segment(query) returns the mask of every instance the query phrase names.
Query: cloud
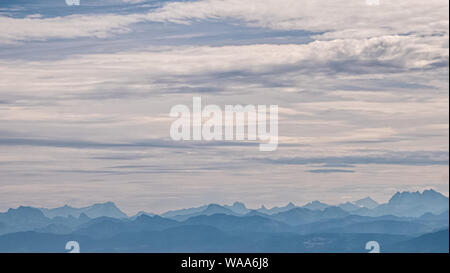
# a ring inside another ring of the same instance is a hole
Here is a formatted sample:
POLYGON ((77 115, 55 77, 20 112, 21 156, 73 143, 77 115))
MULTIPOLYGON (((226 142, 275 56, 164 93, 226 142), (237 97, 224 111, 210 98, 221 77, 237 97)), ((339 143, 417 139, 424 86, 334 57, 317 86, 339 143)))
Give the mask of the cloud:
POLYGON ((425 2, 418 0, 384 0, 380 6, 368 6, 365 0, 336 0, 331 2, 308 0, 301 1, 293 0, 251 0, 243 2, 239 0, 206 0, 202 1, 169 3, 160 9, 148 15, 149 20, 187 23, 197 20, 223 20, 229 18, 245 22, 251 26, 285 30, 305 30, 324 33, 315 37, 322 39, 349 38, 364 38, 396 34, 419 33, 427 35, 448 33, 448 1, 433 0, 425 2))
POLYGON ((218 141, 209 142, 205 141, 198 141, 194 142, 186 141, 174 141, 167 139, 153 139, 137 141, 139 140, 131 140, 119 142, 105 142, 85 140, 73 139, 38 138, 34 137, 30 137, 26 138, 18 136, 16 137, 0 137, 0 146, 23 146, 44 147, 63 148, 86 149, 113 149, 136 148, 149 148, 180 149, 184 150, 189 149, 194 149, 212 147, 245 147, 258 148, 259 142, 218 141))
POLYGON ((346 173, 353 173, 356 171, 341 169, 316 169, 312 170, 308 170, 307 172, 314 173, 346 173))
POLYGON ((18 137, 12 138, 6 138, 2 137, 4 138, 0 138, 0 146, 26 146, 45 147, 66 148, 87 149, 91 149, 134 148, 145 148, 143 147, 151 148, 165 148, 186 147, 178 142, 159 140, 151 140, 136 142, 109 143, 101 142, 90 141, 76 140, 71 140, 36 138, 22 138, 18 137))
POLYGON ((448 165, 449 161, 448 152, 444 151, 435 151, 425 152, 420 151, 416 152, 393 152, 375 155, 351 156, 336 156, 314 157, 309 158, 301 157, 284 157, 276 159, 265 159, 261 161, 272 164, 295 165, 318 164, 339 164, 362 165, 398 165, 419 166, 442 165, 448 165))
MULTIPOLYGON (((432 69, 437 66, 448 62, 448 50, 429 39, 403 36, 384 36, 375 38, 356 40, 317 41, 307 44, 272 45, 268 44, 213 47, 204 46, 196 47, 174 47, 137 51, 126 51, 109 54, 88 54, 55 61, 0 61, 2 76, 0 80, 0 90, 10 89, 45 92, 63 87, 68 92, 96 90, 96 95, 106 90, 124 89, 135 94, 143 94, 147 91, 168 87, 158 83, 171 82, 175 91, 186 88, 186 82, 175 83, 187 75, 190 81, 195 81, 195 76, 209 76, 215 78, 231 78, 246 75, 247 81, 253 75, 277 75, 296 72, 307 73, 352 73, 389 73, 417 69, 432 69)), ((202 87, 206 91, 212 90, 211 86, 208 88, 202 87)), ((262 78, 254 78, 257 83, 262 78)), ((202 88, 195 84, 192 88, 202 88)))
POLYGON ((70 39, 84 37, 106 38, 114 34, 125 33, 130 31, 129 26, 140 21, 140 16, 136 14, 124 15, 105 14, 103 15, 74 15, 59 17, 42 18, 36 17, 16 18, 12 17, 0 16, 0 25, 2 25, 2 30, 0 30, 0 43, 12 43, 27 40, 43 40, 60 38, 65 39, 70 39))
MULTIPOLYGON (((189 24, 200 21, 223 21, 232 20, 256 27, 280 30, 303 30, 318 33, 313 38, 324 40, 340 39, 347 38, 360 39, 393 35, 437 36, 448 37, 448 2, 440 0, 423 1, 415 0, 384 0, 380 6, 372 6, 366 5, 365 0, 337 0, 330 2, 307 0, 303 1, 291 0, 250 0, 243 2, 239 0, 202 0, 204 1, 169 2, 156 10, 152 7, 143 13, 121 14, 105 14, 77 15, 49 18, 17 18, 0 16, 0 24, 5 27, 0 30, 0 39, 3 43, 27 40, 38 40, 56 38, 96 37, 103 38, 115 34, 131 31, 133 24, 144 22, 169 22, 179 24, 189 24)), ((441 39, 444 44, 447 39, 441 39)))
POLYGON ((369 189, 382 197, 387 188, 420 185, 428 181, 448 187, 448 1, 382 1, 381 6, 365 6, 365 0, 307 1, 285 0, 206 0, 202 1, 146 1, 137 5, 123 4, 104 7, 100 2, 80 8, 82 14, 72 14, 74 9, 37 6, 0 14, 0 46, 0 135, 2 179, 2 206, 11 201, 34 200, 59 200, 82 197, 91 202, 98 198, 122 200, 129 206, 135 206, 137 201, 155 207, 166 207, 168 196, 184 202, 222 198, 249 198, 248 191, 256 191, 254 201, 298 199, 304 193, 333 197, 329 192, 342 193, 344 185, 354 191, 354 181, 358 181, 360 191, 369 189), (263 155, 258 152, 257 143, 223 142, 180 143, 168 140, 170 121, 167 114, 172 106, 181 103, 191 106, 193 94, 201 94, 204 104, 278 104, 280 111, 280 145, 277 152, 263 155), (333 175, 353 170, 351 182, 346 174, 333 175))
POLYGON ((132 4, 145 2, 149 0, 122 0, 123 2, 128 3, 132 3, 132 4))

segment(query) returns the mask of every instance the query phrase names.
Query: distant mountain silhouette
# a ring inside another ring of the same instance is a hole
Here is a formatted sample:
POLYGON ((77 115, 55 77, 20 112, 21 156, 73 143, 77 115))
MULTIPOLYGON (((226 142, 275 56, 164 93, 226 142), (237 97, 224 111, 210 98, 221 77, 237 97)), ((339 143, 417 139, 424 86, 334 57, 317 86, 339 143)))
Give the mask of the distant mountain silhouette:
POLYGON ((319 201, 313 201, 303 206, 303 208, 304 208, 312 210, 323 210, 328 207, 330 206, 326 204, 319 201))
POLYGON ((4 213, 0 213, 0 223, 3 223, 0 227, 0 234, 8 233, 11 232, 24 231, 36 228, 42 228, 50 224, 50 219, 46 217, 40 210, 30 207, 21 206, 16 209, 10 209, 4 213))
POLYGON ((374 233, 387 234, 410 235, 417 235, 433 231, 432 228, 420 223, 411 221, 382 220, 378 220, 376 221, 372 221, 350 224, 339 228, 329 229, 325 232, 336 233, 374 233))
POLYGON ((128 216, 124 213, 112 202, 108 202, 102 203, 95 204, 91 206, 79 208, 74 208, 67 205, 60 207, 51 209, 41 208, 41 210, 46 217, 52 218, 57 216, 66 217, 71 216, 75 217, 79 217, 82 213, 86 214, 89 218, 95 218, 103 216, 115 218, 127 218, 128 216))
MULTIPOLYGON (((358 200, 336 205, 345 211, 350 212, 354 214, 366 216, 380 216, 390 214, 400 216, 405 216, 418 217, 427 212, 438 214, 448 210, 448 198, 433 190, 426 190, 422 193, 418 192, 398 192, 392 197, 388 203, 380 205, 370 197, 363 198, 358 200)), ((194 216, 210 214, 205 212, 211 206, 216 206, 217 212, 230 215, 256 215, 256 212, 260 213, 260 216, 267 215, 273 215, 279 213, 288 211, 299 207, 291 203, 287 204, 286 206, 269 208, 262 206, 258 209, 248 209, 243 203, 235 202, 232 206, 226 205, 221 206, 216 204, 207 205, 194 208, 185 209, 170 211, 162 214, 161 216, 182 221, 194 216)), ((334 207, 316 200, 309 203, 301 207, 310 210, 324 210, 329 207, 334 207)))
MULTIPOLYGON (((302 234, 317 233, 324 233, 331 232, 338 230, 343 229, 348 226, 357 224, 377 221, 382 220, 396 220, 403 219, 395 216, 384 216, 375 218, 375 217, 362 216, 356 215, 350 215, 340 218, 329 219, 327 220, 314 222, 297 226, 297 230, 302 234)), ((405 219, 405 221, 409 221, 411 219, 405 219)))
POLYGON ((232 206, 225 205, 224 207, 231 210, 237 214, 241 214, 242 215, 246 214, 250 211, 243 203, 239 202, 235 202, 232 206))
POLYGON ((128 233, 135 232, 148 231, 161 230, 176 226, 178 225, 178 222, 170 219, 159 217, 161 216, 152 216, 142 215, 131 221, 127 221, 114 218, 106 217, 102 217, 94 219, 86 223, 78 228, 74 233, 74 234, 90 236, 94 238, 108 238, 121 233, 128 233))
POLYGON ((419 217, 428 212, 435 214, 439 214, 449 209, 449 199, 443 195, 431 189, 432 190, 426 190, 421 193, 419 191, 415 192, 398 192, 391 198, 387 204, 383 204, 378 206, 372 210, 369 210, 358 212, 362 215, 375 216, 386 215, 390 214, 400 216, 419 217))
POLYGON ((227 252, 234 247, 237 249, 243 245, 237 237, 226 233, 220 230, 210 226, 194 226, 183 226, 170 228, 162 231, 148 231, 136 233, 128 233, 120 234, 110 239, 101 241, 97 243, 100 252, 185 252, 189 253, 194 252, 227 252))
POLYGON ((436 215, 431 213, 427 213, 421 216, 422 217, 415 218, 415 221, 417 221, 430 227, 435 231, 444 229, 449 227, 449 212, 448 210, 444 212, 436 215))
POLYGON ((274 214, 288 211, 297 207, 292 203, 290 203, 283 207, 274 207, 270 209, 268 209, 264 206, 260 206, 262 207, 256 210, 264 214, 270 215, 274 214))
POLYGON ((346 211, 351 212, 363 209, 373 209, 380 205, 375 201, 369 197, 365 197, 367 198, 360 199, 356 201, 352 202, 349 202, 349 201, 338 205, 338 206, 346 211))
POLYGON ((50 232, 59 234, 72 232, 76 227, 90 220, 91 219, 84 214, 82 214, 77 218, 71 216, 67 217, 59 217, 50 218, 46 217, 40 209, 29 207, 20 206, 18 209, 10 209, 4 213, 0 213, 0 234, 24 231, 30 231, 34 230, 42 232, 50 232))
POLYGON ((157 214, 150 213, 143 211, 138 212, 136 215, 130 217, 130 220, 133 220, 137 218, 142 215, 150 216, 151 217, 156 215, 157 214))
POLYGON ((202 210, 195 213, 189 214, 177 215, 169 218, 179 221, 184 221, 190 218, 202 215, 227 214, 225 215, 240 215, 232 210, 223 206, 222 206, 215 204, 211 204, 207 206, 202 210))
POLYGON ((263 213, 256 210, 251 210, 246 214, 244 215, 247 216, 258 216, 268 218, 270 218, 270 215, 266 214, 263 213))
POLYGON ((294 226, 309 223, 326 220, 328 219, 339 218, 349 215, 349 213, 337 207, 326 207, 323 211, 315 210, 311 210, 304 208, 300 208, 298 207, 285 212, 276 213, 278 214, 271 215, 271 219, 274 219, 294 226))
POLYGON ((355 211, 360 209, 361 207, 351 202, 348 202, 344 203, 337 206, 344 210, 348 212, 350 212, 355 211))
POLYGON ((354 202, 353 203, 360 207, 368 208, 369 209, 373 209, 379 205, 378 203, 371 198, 370 197, 366 197, 366 198, 361 199, 354 202))
POLYGON ((23 206, 0 213, 0 252, 64 252, 65 243, 70 240, 77 240, 82 246, 83 252, 367 252, 364 248, 366 242, 370 240, 378 241, 384 252, 448 252, 448 231, 449 221, 448 198, 433 190, 427 190, 423 192, 397 192, 387 203, 379 205, 370 198, 366 198, 333 206, 315 200, 300 208, 292 203, 282 207, 249 209, 243 203, 237 202, 231 205, 212 204, 194 208, 170 211, 159 216, 144 212, 128 217, 111 202, 80 208, 75 208, 68 206, 52 209, 40 209, 23 206))
POLYGON ((160 215, 163 217, 168 218, 172 218, 178 216, 184 215, 188 215, 198 213, 206 209, 207 207, 207 205, 206 205, 198 207, 176 210, 169 211, 162 214, 160 215))
POLYGON ((207 216, 204 215, 190 218, 181 224, 188 225, 203 225, 212 226, 221 230, 229 232, 286 232, 294 230, 290 226, 285 223, 280 222, 263 217, 259 216, 250 216, 240 217, 222 214, 213 214, 215 215, 207 216))

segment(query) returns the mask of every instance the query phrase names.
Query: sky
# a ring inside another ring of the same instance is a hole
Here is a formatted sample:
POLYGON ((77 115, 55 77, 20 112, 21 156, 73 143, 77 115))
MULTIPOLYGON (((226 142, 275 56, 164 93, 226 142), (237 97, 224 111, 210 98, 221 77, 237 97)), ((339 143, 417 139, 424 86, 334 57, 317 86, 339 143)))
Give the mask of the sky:
POLYGON ((21 205, 54 207, 66 204, 78 207, 111 200, 129 215, 139 211, 158 212, 210 203, 229 204, 239 200, 251 207, 283 205, 291 201, 299 205, 315 200, 336 204, 369 196, 383 203, 397 191, 411 191, 433 188, 448 196, 449 186, 449 2, 445 0, 332 0, 198 0, 194 1, 82 0, 80 6, 67 6, 64 0, 0 0, 0 211, 21 205), (260 152, 258 143, 233 141, 172 141, 169 128, 174 120, 169 114, 173 105, 184 104, 192 107, 192 96, 201 96, 203 104, 279 105, 279 145, 275 152, 260 152))

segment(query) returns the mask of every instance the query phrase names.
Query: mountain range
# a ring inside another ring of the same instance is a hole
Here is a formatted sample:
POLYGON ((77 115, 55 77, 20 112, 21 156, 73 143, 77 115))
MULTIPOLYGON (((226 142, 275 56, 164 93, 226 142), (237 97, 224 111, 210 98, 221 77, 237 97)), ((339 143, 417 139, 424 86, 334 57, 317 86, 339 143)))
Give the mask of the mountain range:
POLYGON ((74 217, 78 217, 82 214, 84 214, 91 218, 95 218, 104 216, 108 217, 119 218, 125 218, 129 217, 118 208, 116 206, 113 202, 108 202, 100 204, 95 204, 91 206, 79 208, 74 208, 70 206, 66 205, 65 206, 51 209, 43 208, 40 209, 46 217, 52 218, 57 216, 64 217, 72 216, 74 217))
POLYGON ((448 229, 449 223, 448 198, 432 189, 421 192, 397 192, 386 204, 378 204, 369 197, 352 202, 335 205, 329 205, 316 200, 301 207, 291 203, 281 207, 250 209, 242 203, 236 202, 231 205, 212 204, 193 208, 171 211, 158 215, 142 211, 133 216, 129 217, 111 202, 80 208, 65 206, 51 209, 27 207, 23 206, 0 213, 0 252, 64 252, 64 242, 76 240, 83 245, 82 249, 86 252, 334 252, 364 252, 364 242, 371 240, 377 240, 387 252, 448 252, 448 229))

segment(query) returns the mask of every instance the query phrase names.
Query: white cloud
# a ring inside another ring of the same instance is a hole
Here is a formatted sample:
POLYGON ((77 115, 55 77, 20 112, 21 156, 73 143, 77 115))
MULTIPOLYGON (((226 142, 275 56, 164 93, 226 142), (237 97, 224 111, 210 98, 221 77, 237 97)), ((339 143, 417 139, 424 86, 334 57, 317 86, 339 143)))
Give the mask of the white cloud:
POLYGON ((161 9, 148 15, 148 19, 158 21, 183 22, 187 23, 195 20, 216 19, 224 19, 229 18, 241 20, 252 26, 284 30, 305 30, 326 33, 315 37, 323 39, 357 37, 364 38, 385 35, 413 33, 427 34, 440 33, 448 33, 448 1, 436 0, 427 1, 415 0, 384 0, 380 6, 368 6, 365 0, 341 0, 325 1, 305 0, 301 1, 295 0, 250 0, 246 1, 234 0, 206 0, 185 3, 181 2, 169 3, 161 9))
POLYGON ((0 24, 2 27, 0 31, 0 43, 12 43, 27 40, 42 40, 54 38, 68 38, 91 37, 104 38, 116 33, 122 33, 130 31, 129 25, 140 21, 139 15, 119 15, 107 14, 105 15, 74 15, 62 17, 46 18, 40 18, 37 16, 22 18, 16 18, 0 16, 0 24))
MULTIPOLYGON (((69 49, 51 41, 29 51, 26 43, 17 48, 7 46, 0 63, 0 131, 4 137, 33 138, 52 140, 68 139, 126 143, 144 139, 168 137, 170 121, 167 117, 171 106, 181 103, 191 104, 193 92, 201 92, 206 104, 279 104, 280 110, 280 155, 289 157, 331 155, 337 156, 364 155, 373 151, 410 151, 423 150, 448 151, 448 1, 383 0, 381 6, 365 6, 365 0, 302 1, 290 0, 206 0, 193 2, 170 3, 157 10, 141 14, 76 15, 52 18, 36 15, 25 18, 0 17, 0 44, 32 40, 89 37, 101 38, 132 31, 136 22, 155 22, 189 24, 214 20, 275 30, 303 30, 317 32, 309 44, 266 44, 215 46, 180 46, 141 48, 141 41, 128 36, 125 43, 110 41, 119 46, 111 51, 108 44, 93 39, 75 44, 69 49), (70 54, 81 44, 95 48, 76 56, 70 54), (90 55, 86 52, 110 52, 90 55), (52 59, 45 58, 50 50, 52 59), (216 93, 222 89, 230 92, 216 93)), ((254 147, 222 147, 172 151, 168 149, 90 150, 69 149, 60 147, 22 147, 13 145, 2 147, 0 166, 5 183, 3 193, 13 200, 40 198, 55 189, 59 199, 81 196, 93 200, 108 192, 108 199, 136 200, 141 194, 147 203, 149 191, 166 199, 169 194, 186 201, 187 189, 195 189, 195 201, 225 185, 224 192, 249 192, 241 186, 261 189, 257 195, 276 192, 284 192, 298 196, 298 192, 320 188, 329 191, 331 185, 342 186, 359 181, 373 188, 384 189, 393 185, 420 184, 424 181, 436 181, 448 187, 448 166, 420 168, 357 167, 351 182, 333 175, 318 181, 316 174, 305 172, 301 166, 273 166, 264 169, 242 160, 243 151, 257 153, 254 147), (131 161, 91 159, 92 154, 99 156, 123 152, 146 155, 131 161), (201 167, 220 166, 219 170, 235 167, 230 162, 248 170, 214 172, 210 176, 201 167), (134 169, 114 169, 116 163, 146 165, 149 169, 138 172, 134 169), (68 193, 61 197, 61 182, 68 193), (31 157, 37 162, 24 162, 31 157), (74 171, 69 177, 64 170, 74 171), (211 187, 209 192, 198 188, 211 187)), ((173 37, 195 37, 196 25, 185 32, 170 24, 167 34, 173 37)), ((281 39, 263 39, 270 42, 289 41, 297 32, 286 34, 276 31, 281 39)), ((223 36, 219 32, 212 44, 221 45, 223 36)), ((232 33, 225 33, 230 43, 238 44, 232 33)), ((163 207, 162 199, 155 199, 155 205, 163 207)), ((193 40, 198 44, 205 40, 193 40)))
POLYGON ((370 71, 375 63, 379 73, 380 66, 398 71, 420 68, 426 68, 434 65, 448 62, 448 50, 441 45, 440 36, 429 39, 406 36, 384 36, 375 38, 355 40, 351 39, 327 41, 318 41, 307 44, 271 45, 267 44, 238 46, 208 47, 178 47, 162 48, 144 51, 119 52, 111 54, 89 54, 56 61, 0 61, 1 76, 0 83, 0 90, 17 90, 27 92, 33 91, 59 90, 63 88, 67 91, 89 91, 100 86, 111 89, 121 85, 129 90, 145 90, 158 88, 157 79, 186 75, 213 75, 219 73, 238 71, 257 74, 266 73, 277 73, 278 69, 287 68, 308 73, 328 71, 337 72, 349 70, 370 71))
POLYGON ((115 14, 93 15, 76 15, 52 18, 16 18, 0 16, 0 25, 5 26, 0 29, 0 42, 7 43, 25 40, 47 39, 54 38, 103 37, 114 34, 130 31, 132 24, 145 21, 158 22, 170 22, 182 24, 188 24, 194 21, 205 20, 224 20, 231 19, 241 21, 251 26, 282 30, 303 30, 322 33, 313 37, 317 39, 362 38, 401 34, 428 35, 448 35, 449 19, 448 11, 449 5, 448 1, 436 0, 425 1, 419 0, 384 0, 380 6, 367 6, 365 0, 336 0, 332 1, 296 0, 204 0, 192 2, 171 2, 158 9, 147 13, 123 15, 115 14))

